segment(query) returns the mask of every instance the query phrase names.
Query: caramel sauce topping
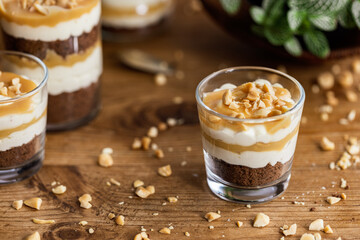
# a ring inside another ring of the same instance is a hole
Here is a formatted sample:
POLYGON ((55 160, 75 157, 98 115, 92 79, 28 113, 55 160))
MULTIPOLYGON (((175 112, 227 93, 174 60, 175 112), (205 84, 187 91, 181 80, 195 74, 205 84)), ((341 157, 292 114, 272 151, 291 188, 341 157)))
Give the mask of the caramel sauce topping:
POLYGON ((28 79, 26 79, 16 74, 9 72, 1 72, 0 79, 0 97, 4 103, 0 103, 0 116, 11 114, 22 113, 27 112, 31 112, 31 106, 32 100, 29 98, 19 99, 18 101, 6 103, 6 99, 9 99, 20 96, 26 93, 31 91, 37 87, 36 83, 28 79))
POLYGON ((25 25, 33 27, 46 26, 52 27, 57 25, 58 23, 76 19, 87 13, 91 12, 94 7, 98 5, 100 0, 31 0, 0 0, 0 10, 1 16, 10 22, 13 22, 21 25, 25 25))
POLYGON ((170 1, 163 1, 156 4, 150 5, 146 7, 148 7, 147 11, 143 14, 141 14, 135 9, 137 8, 115 8, 106 4, 102 4, 102 16, 109 17, 126 17, 141 16, 145 16, 161 10, 167 7, 170 3, 170 1))
MULTIPOLYGON (((265 80, 255 80, 257 81, 245 83, 237 87, 229 89, 222 89, 204 94, 203 100, 204 104, 213 110, 220 114, 241 119, 254 119, 265 118, 279 115, 284 113, 294 106, 294 102, 291 98, 290 92, 279 84, 270 85, 272 84, 265 80)), ((249 127, 260 124, 261 123, 246 123, 238 121, 230 121, 200 110, 200 121, 209 127, 215 129, 229 128, 235 131, 244 131, 249 127)), ((291 123, 291 115, 283 118, 262 123, 270 134, 275 134, 278 130, 289 127, 291 123)))

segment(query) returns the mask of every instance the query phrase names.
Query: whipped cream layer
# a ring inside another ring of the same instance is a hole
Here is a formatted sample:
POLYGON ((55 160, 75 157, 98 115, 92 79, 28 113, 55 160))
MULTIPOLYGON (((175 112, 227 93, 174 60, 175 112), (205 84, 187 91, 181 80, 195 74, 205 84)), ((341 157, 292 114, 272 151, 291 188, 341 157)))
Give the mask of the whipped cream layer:
POLYGON ((119 13, 122 10, 134 9, 134 14, 130 15, 127 14, 123 15, 120 14, 116 16, 112 15, 103 14, 102 19, 102 25, 115 28, 126 28, 130 29, 137 28, 143 28, 149 26, 154 25, 159 22, 171 12, 171 1, 167 0, 137 0, 133 1, 119 0, 104 0, 103 3, 104 8, 109 8, 118 9, 119 13), (165 3, 165 6, 154 11, 148 12, 148 9, 155 5, 165 3))
MULTIPOLYGON (((89 13, 85 13, 78 18, 67 21, 61 22, 54 26, 48 26, 44 23, 43 26, 34 27, 9 21, 4 18, 1 19, 1 24, 3 29, 7 34, 17 38, 23 38, 29 40, 49 41, 64 40, 68 39, 72 36, 77 37, 92 30, 94 26, 98 25, 101 15, 101 5, 100 1, 89 13)), ((46 17, 43 18, 46 23, 46 17)))
MULTIPOLYGON (((56 95, 67 92, 68 93, 76 91, 82 88, 86 88, 99 79, 102 73, 102 51, 101 44, 94 49, 91 55, 81 62, 78 62, 71 66, 59 66, 48 68, 49 72, 48 91, 50 95, 56 95)), ((21 73, 26 76, 42 76, 41 69, 37 69, 24 67, 14 67, 14 71, 15 70, 21 73)))
MULTIPOLYGON (((8 114, 0 117, 0 133, 3 131, 10 131, 11 133, 5 137, 0 138, 0 151, 5 151, 15 147, 18 147, 31 141, 34 137, 39 135, 45 132, 46 124, 47 93, 43 95, 41 91, 30 97, 31 103, 29 108, 25 113, 20 113, 8 114)), ((6 103, 9 108, 12 103, 6 103)), ((0 105, 5 103, 0 103, 0 105)))

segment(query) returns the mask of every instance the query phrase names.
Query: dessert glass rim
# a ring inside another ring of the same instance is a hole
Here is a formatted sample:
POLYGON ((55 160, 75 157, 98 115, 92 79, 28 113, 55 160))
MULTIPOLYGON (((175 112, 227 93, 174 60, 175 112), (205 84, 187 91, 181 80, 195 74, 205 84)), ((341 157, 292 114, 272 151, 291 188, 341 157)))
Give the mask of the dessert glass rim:
POLYGON ((39 64, 44 71, 44 76, 40 83, 32 90, 22 95, 13 98, 2 100, 0 100, 0 104, 4 103, 8 103, 15 102, 21 99, 29 97, 33 95, 41 89, 43 88, 43 87, 46 83, 48 79, 48 69, 44 63, 37 57, 31 54, 21 52, 17 51, 1 50, 0 51, 0 57, 4 55, 15 55, 21 57, 25 57, 29 58, 39 64))
POLYGON ((231 67, 219 70, 205 77, 197 86, 195 95, 197 103, 208 112, 223 119, 235 122, 254 123, 258 123, 269 122, 277 120, 282 118, 296 111, 301 108, 305 99, 305 92, 301 84, 293 77, 287 74, 275 69, 265 67, 255 66, 237 66, 235 67, 231 67), (282 76, 287 79, 293 82, 298 88, 300 92, 300 97, 294 106, 284 113, 274 116, 262 118, 243 118, 245 119, 233 117, 219 113, 215 111, 206 105, 204 103, 199 93, 202 86, 209 80, 221 74, 233 72, 241 70, 255 70, 268 72, 276 74, 282 76))

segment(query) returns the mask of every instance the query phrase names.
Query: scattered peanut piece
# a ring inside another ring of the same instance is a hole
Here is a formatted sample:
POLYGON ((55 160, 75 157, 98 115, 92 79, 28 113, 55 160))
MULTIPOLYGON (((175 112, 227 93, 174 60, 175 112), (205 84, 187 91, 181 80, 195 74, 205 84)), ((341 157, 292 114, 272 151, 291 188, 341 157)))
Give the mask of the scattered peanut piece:
POLYGON ((37 224, 54 224, 55 222, 55 220, 45 220, 33 218, 32 221, 37 224))
POLYGON ((210 225, 208 228, 211 230, 215 229, 214 228, 214 226, 210 225))
POLYGON ((346 200, 347 197, 345 193, 341 193, 341 195, 340 195, 343 200, 346 200))
POLYGON ((95 232, 93 228, 91 228, 88 230, 89 234, 93 234, 95 232))
POLYGON ((320 231, 324 229, 324 223, 323 219, 318 219, 314 221, 310 224, 309 229, 310 230, 320 231))
POLYGON ((136 188, 140 187, 144 185, 144 182, 140 180, 135 180, 133 183, 133 187, 136 188))
POLYGON ((89 202, 92 201, 92 198, 90 194, 83 194, 80 198, 79 196, 80 207, 87 209, 91 208, 92 206, 93 205, 89 202))
POLYGON ((81 221, 80 220, 79 225, 84 226, 88 224, 88 222, 86 221, 81 221))
POLYGON ((337 106, 339 102, 339 101, 336 97, 334 92, 332 91, 328 91, 327 93, 326 91, 326 96, 327 104, 331 105, 332 106, 337 106))
POLYGON ((134 237, 134 240, 149 240, 147 233, 143 232, 142 232, 138 234, 134 237))
POLYGON ((184 101, 182 97, 180 96, 175 96, 173 99, 173 103, 176 104, 182 104, 184 101))
POLYGON ((171 167, 170 165, 165 165, 165 166, 158 168, 158 174, 164 177, 168 177, 171 176, 172 172, 171 167))
POLYGON ((171 127, 172 127, 176 126, 177 122, 176 119, 172 118, 168 118, 167 121, 167 125, 171 127))
POLYGON ((167 200, 171 203, 176 203, 178 200, 178 198, 174 197, 168 197, 167 200))
POLYGON ((151 195, 151 192, 149 191, 145 188, 141 186, 142 187, 138 187, 135 192, 135 194, 141 198, 146 198, 151 195))
POLYGON ((144 150, 149 150, 151 142, 151 138, 149 137, 143 137, 142 140, 142 146, 144 150))
POLYGON ((331 68, 332 73, 336 75, 340 74, 341 72, 341 68, 339 64, 334 64, 331 68))
POLYGON ((67 189, 66 186, 62 185, 61 185, 59 186, 58 186, 54 188, 52 188, 52 192, 55 194, 59 195, 65 193, 67 189))
POLYGON ((111 220, 115 218, 115 214, 113 213, 109 213, 108 216, 109 219, 111 220))
POLYGON ((335 81, 335 79, 332 73, 328 72, 323 72, 318 76, 317 81, 320 87, 325 90, 331 89, 334 85, 335 81))
POLYGON ((113 178, 110 178, 110 182, 115 185, 118 186, 120 186, 122 184, 113 178))
POLYGON ((185 232, 184 234, 186 237, 190 237, 190 233, 189 232, 185 232))
POLYGON ((23 200, 17 200, 12 203, 12 207, 17 210, 21 209, 23 205, 23 200))
POLYGON ((220 214, 213 212, 209 212, 205 214, 205 220, 206 218, 208 222, 211 222, 215 220, 220 218, 221 216, 220 214))
POLYGON ((341 169, 344 170, 351 166, 351 155, 350 155, 346 152, 345 151, 337 162, 336 165, 337 166, 341 169))
POLYGON ((326 137, 322 137, 320 144, 321 149, 324 151, 331 151, 335 149, 335 143, 331 141, 326 137))
POLYGON ((327 202, 332 205, 337 203, 342 199, 337 197, 333 197, 329 196, 331 197, 327 197, 327 202))
POLYGON ((243 222, 239 221, 237 221, 236 224, 238 228, 242 227, 243 226, 243 222))
POLYGON ((158 135, 158 131, 157 127, 153 126, 151 127, 150 128, 147 133, 147 136, 152 138, 156 138, 158 135))
POLYGON ((315 238, 313 234, 305 233, 301 236, 300 240, 315 240, 315 238))
POLYGON ((353 91, 351 90, 347 90, 345 93, 346 99, 350 102, 357 102, 358 98, 357 94, 353 91))
POLYGON ((110 154, 106 153, 101 153, 99 156, 98 160, 98 164, 102 167, 109 167, 113 165, 113 159, 110 154))
POLYGON ((117 225, 123 226, 125 223, 125 217, 122 215, 120 215, 116 217, 115 221, 117 225))
POLYGON ((132 148, 133 150, 137 150, 141 148, 142 147, 142 143, 139 138, 135 138, 132 144, 132 148))
POLYGON ((347 71, 344 71, 339 74, 337 79, 339 84, 344 88, 348 88, 352 86, 354 81, 353 76, 353 75, 350 71, 346 70, 347 71))
POLYGON ((322 238, 320 234, 321 233, 316 233, 314 234, 315 240, 321 240, 322 238))
POLYGON ((355 120, 356 116, 356 109, 355 111, 354 109, 350 111, 347 116, 347 120, 351 122, 355 120))
POLYGON ((254 220, 253 227, 263 227, 267 226, 270 222, 270 217, 263 213, 258 213, 255 218, 254 220))
POLYGON ((34 232, 34 233, 26 237, 26 240, 41 240, 41 238, 39 232, 34 232))
POLYGON ((165 74, 159 73, 155 75, 154 80, 156 85, 159 86, 164 86, 167 82, 167 78, 165 74))
POLYGON ((341 188, 346 189, 347 187, 347 181, 343 178, 341 178, 341 182, 340 186, 341 188))
POLYGON ((42 199, 38 198, 30 198, 32 199, 28 199, 24 201, 24 204, 29 207, 39 210, 40 210, 40 208, 42 203, 42 199))
POLYGON ((331 229, 330 225, 326 225, 324 229, 323 229, 325 233, 332 234, 333 232, 332 227, 331 229))
POLYGON ((171 230, 170 229, 165 227, 165 228, 160 229, 159 232, 163 234, 167 234, 170 235, 171 234, 171 230))
POLYGON ((286 236, 288 236, 295 235, 297 230, 297 224, 293 224, 287 229, 283 230, 283 234, 286 236))
POLYGON ((163 150, 159 149, 157 149, 156 151, 155 149, 155 154, 156 158, 160 159, 164 158, 164 154, 163 150))
POLYGON ((155 192, 155 187, 152 185, 150 185, 146 187, 146 190, 150 192, 150 194, 154 194, 155 192))
POLYGON ((157 127, 159 127, 157 128, 161 131, 165 131, 167 128, 167 127, 166 123, 162 122, 160 122, 157 127))

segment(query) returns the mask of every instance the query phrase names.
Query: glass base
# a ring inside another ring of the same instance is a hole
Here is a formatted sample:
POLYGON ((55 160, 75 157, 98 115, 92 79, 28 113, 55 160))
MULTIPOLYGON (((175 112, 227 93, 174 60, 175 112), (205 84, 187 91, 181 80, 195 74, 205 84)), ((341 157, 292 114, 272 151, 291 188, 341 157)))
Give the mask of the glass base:
POLYGON ((44 151, 40 151, 28 161, 22 165, 14 167, 15 168, 0 169, 0 185, 15 183, 26 179, 32 176, 38 172, 42 166, 42 164, 44 157, 44 151))
POLYGON ((272 200, 280 196, 287 189, 291 176, 290 171, 289 171, 276 181, 271 183, 267 185, 256 187, 250 187, 236 186, 229 183, 226 183, 217 178, 209 169, 206 169, 207 175, 207 182, 210 189, 216 196, 224 200, 238 203, 247 204, 255 204, 267 202, 272 200))
POLYGON ((70 122, 55 124, 47 123, 46 130, 49 131, 58 131, 71 130, 81 126, 85 125, 93 120, 97 115, 100 110, 100 106, 94 108, 86 117, 70 122))

